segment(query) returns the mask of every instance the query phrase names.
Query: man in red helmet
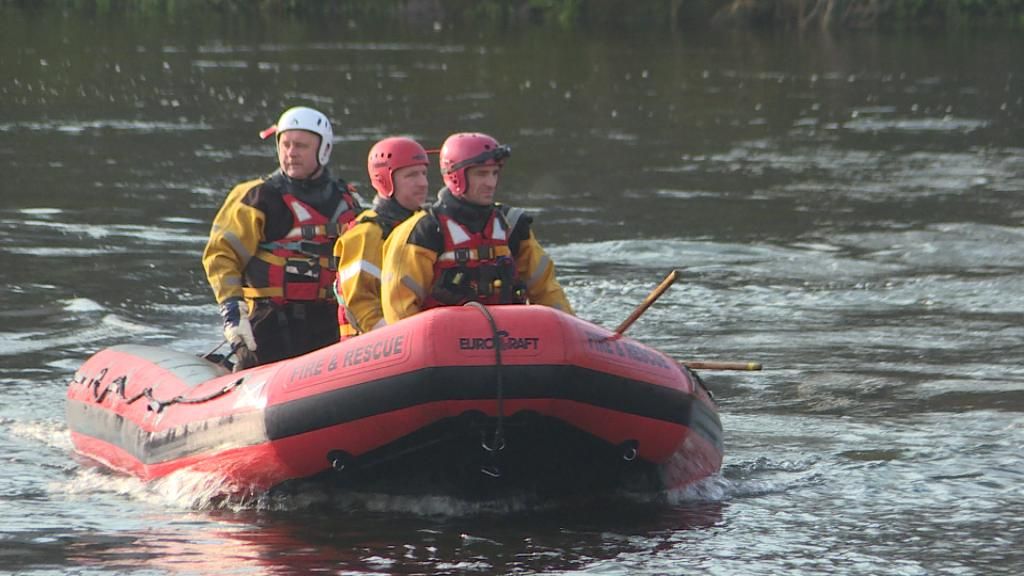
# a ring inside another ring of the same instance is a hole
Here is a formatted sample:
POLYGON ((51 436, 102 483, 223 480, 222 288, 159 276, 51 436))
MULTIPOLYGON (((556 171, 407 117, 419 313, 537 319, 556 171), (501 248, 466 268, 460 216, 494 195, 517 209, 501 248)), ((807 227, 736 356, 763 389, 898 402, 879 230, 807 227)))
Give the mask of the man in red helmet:
POLYGON ((418 212, 397 227, 385 243, 382 282, 382 307, 385 321, 390 324, 429 308, 477 301, 487 304, 533 303, 554 307, 571 314, 573 310, 555 276, 554 265, 537 241, 531 229, 532 218, 519 209, 495 203, 494 197, 502 167, 511 150, 488 135, 477 133, 458 133, 447 137, 440 152, 440 168, 446 187, 439 192, 438 200, 424 211, 418 212))
POLYGON ((334 253, 338 261, 338 273, 335 289, 339 304, 338 319, 342 338, 354 336, 385 325, 381 308, 381 268, 384 242, 394 228, 425 204, 428 192, 428 157, 423 147, 413 139, 402 137, 390 137, 377 142, 368 154, 367 167, 371 183, 377 192, 372 210, 364 211, 335 244, 334 253))
POLYGON ((263 138, 275 133, 279 169, 268 176, 239 184, 230 191, 214 220, 203 256, 203 265, 221 311, 225 338, 236 354, 236 369, 297 356, 338 341, 336 318, 337 305, 331 290, 336 275, 331 250, 341 231, 362 210, 346 184, 332 177, 327 167, 333 145, 333 129, 325 114, 308 107, 296 107, 284 111, 276 125, 260 133, 263 138))

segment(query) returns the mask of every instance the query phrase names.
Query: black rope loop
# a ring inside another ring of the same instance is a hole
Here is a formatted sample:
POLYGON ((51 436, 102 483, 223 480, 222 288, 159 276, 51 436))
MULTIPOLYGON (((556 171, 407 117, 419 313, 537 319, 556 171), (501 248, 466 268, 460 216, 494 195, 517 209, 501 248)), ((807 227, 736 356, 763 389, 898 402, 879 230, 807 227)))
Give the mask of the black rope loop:
POLYGON ((503 422, 504 418, 502 365, 501 352, 502 346, 498 328, 493 316, 484 304, 477 301, 470 301, 463 305, 476 308, 485 316, 492 330, 495 354, 496 393, 497 411, 497 421, 492 440, 489 444, 486 437, 482 438, 481 446, 494 456, 505 447, 505 443, 503 422))
POLYGON ((229 384, 224 386, 220 389, 202 397, 194 398, 188 398, 181 396, 176 397, 172 402, 184 404, 194 404, 203 403, 214 399, 226 394, 238 386, 244 381, 244 377, 236 380, 229 384))
POLYGON ((108 372, 108 368, 103 368, 96 377, 91 380, 86 386, 91 388, 94 399, 98 402, 102 401, 102 397, 106 395, 106 390, 103 391, 102 396, 99 391, 99 387, 108 372))
POLYGON ((706 392, 708 396, 715 405, 718 406, 717 400, 711 390, 701 378, 698 373, 685 366, 681 366, 682 370, 687 374, 706 392))
POLYGON ((125 399, 125 390, 127 382, 127 375, 123 375, 116 378, 111 383, 116 386, 116 391, 119 396, 123 399, 125 399))
POLYGON ((223 396, 239 386, 244 382, 244 376, 204 396, 193 398, 179 395, 167 400, 162 400, 153 396, 153 387, 147 387, 130 398, 126 394, 128 375, 122 375, 117 377, 100 391, 99 387, 110 368, 103 368, 96 377, 90 380, 83 377, 81 381, 86 382, 86 386, 91 388, 93 397, 96 403, 102 403, 108 393, 113 392, 127 404, 132 404, 142 398, 146 398, 149 402, 147 410, 159 413, 168 406, 176 404, 197 404, 207 402, 223 396))
POLYGON ((210 401, 225 395, 244 382, 244 377, 242 377, 219 389, 202 397, 191 398, 181 395, 176 396, 168 400, 162 400, 158 399, 153 396, 151 387, 145 389, 142 394, 149 400, 148 410, 159 413, 166 407, 176 404, 198 404, 210 401))

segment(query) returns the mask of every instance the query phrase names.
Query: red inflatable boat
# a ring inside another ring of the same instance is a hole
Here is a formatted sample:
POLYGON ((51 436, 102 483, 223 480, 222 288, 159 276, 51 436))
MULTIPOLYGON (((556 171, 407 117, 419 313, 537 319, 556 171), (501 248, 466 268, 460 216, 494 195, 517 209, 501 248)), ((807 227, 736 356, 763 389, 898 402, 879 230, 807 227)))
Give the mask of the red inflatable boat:
POLYGON ((722 431, 715 403, 697 376, 665 355, 628 338, 550 308, 538 306, 471 306, 434 309, 395 324, 296 358, 235 373, 194 355, 163 348, 127 344, 102 350, 84 362, 68 388, 67 417, 75 450, 112 468, 149 480, 183 469, 219 474, 231 491, 253 493, 317 476, 342 488, 404 493, 452 493, 472 499, 522 491, 550 494, 624 490, 659 491, 681 487, 714 473, 722 464, 722 431))

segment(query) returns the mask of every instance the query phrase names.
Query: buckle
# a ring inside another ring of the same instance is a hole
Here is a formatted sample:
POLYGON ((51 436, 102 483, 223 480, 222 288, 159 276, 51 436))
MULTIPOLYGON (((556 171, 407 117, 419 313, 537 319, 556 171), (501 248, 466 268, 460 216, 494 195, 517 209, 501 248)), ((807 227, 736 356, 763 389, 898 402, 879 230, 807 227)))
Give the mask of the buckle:
POLYGON ((317 257, 327 257, 333 254, 331 246, 314 242, 302 241, 298 243, 298 251, 305 255, 317 257))
POLYGON ((339 238, 344 231, 345 225, 337 222, 331 222, 325 225, 325 236, 331 239, 335 239, 339 238))

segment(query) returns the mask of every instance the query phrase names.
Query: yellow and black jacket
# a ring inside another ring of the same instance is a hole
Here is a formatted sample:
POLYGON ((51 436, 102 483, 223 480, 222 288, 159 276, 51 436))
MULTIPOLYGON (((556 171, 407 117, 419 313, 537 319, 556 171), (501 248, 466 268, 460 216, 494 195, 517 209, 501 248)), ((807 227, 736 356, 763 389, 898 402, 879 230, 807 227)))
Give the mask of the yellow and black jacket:
POLYGON ((573 310, 556 278, 553 263, 537 241, 530 227, 532 219, 521 210, 498 204, 491 206, 476 206, 454 197, 448 189, 442 189, 438 201, 427 210, 418 212, 397 227, 385 242, 383 265, 381 302, 385 320, 389 325, 431 306, 460 304, 472 300, 488 303, 518 303, 526 302, 554 307, 572 314, 573 310))
POLYGON ((336 267, 331 252, 335 241, 362 209, 344 181, 333 180, 326 169, 320 177, 307 181, 294 181, 278 171, 265 178, 241 183, 231 190, 214 220, 203 257, 203 264, 218 303, 237 297, 244 297, 253 311, 257 300, 282 303, 331 300, 336 267))
POLYGON ((338 269, 335 292, 339 302, 338 320, 342 337, 351 337, 385 325, 381 308, 381 269, 384 241, 395 227, 414 213, 404 208, 393 198, 385 198, 378 195, 375 199, 373 209, 363 212, 337 241, 334 248, 334 255, 338 263, 338 269))

